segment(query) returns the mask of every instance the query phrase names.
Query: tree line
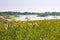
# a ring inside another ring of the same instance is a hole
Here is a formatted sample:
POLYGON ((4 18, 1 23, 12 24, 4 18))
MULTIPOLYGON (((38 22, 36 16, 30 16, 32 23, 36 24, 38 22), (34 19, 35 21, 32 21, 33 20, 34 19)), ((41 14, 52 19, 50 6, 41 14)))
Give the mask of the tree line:
POLYGON ((60 16, 60 12, 48 12, 40 13, 36 12, 38 13, 34 12, 0 12, 0 15, 6 15, 4 14, 11 15, 38 15, 40 17, 51 16, 60 16))

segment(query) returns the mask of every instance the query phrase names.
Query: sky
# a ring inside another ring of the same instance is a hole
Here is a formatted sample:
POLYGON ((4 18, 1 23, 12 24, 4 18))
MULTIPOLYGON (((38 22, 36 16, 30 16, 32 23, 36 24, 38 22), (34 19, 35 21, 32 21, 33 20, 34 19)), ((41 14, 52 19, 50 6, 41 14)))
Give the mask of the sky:
POLYGON ((9 11, 22 12, 56 12, 54 11, 59 12, 60 12, 60 0, 0 0, 0 11, 9 11))

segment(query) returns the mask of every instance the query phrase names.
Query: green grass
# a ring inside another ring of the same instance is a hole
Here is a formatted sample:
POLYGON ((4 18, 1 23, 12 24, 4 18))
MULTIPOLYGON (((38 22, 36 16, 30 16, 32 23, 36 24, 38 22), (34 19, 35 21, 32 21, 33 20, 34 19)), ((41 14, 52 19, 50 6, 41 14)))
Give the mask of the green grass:
POLYGON ((11 21, 12 22, 4 21, 0 20, 0 40, 60 40, 60 20, 43 20, 29 21, 21 21, 17 22, 11 21), (8 24, 8 28, 6 29, 4 28, 4 24, 8 24))

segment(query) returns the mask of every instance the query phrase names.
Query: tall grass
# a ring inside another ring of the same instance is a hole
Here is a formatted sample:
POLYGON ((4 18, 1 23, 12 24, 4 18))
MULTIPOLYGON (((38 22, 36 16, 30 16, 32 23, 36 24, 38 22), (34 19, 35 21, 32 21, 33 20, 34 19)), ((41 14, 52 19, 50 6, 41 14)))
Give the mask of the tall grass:
POLYGON ((16 22, 12 21, 11 22, 5 21, 0 20, 0 40, 60 40, 60 20, 44 20, 30 21, 20 21, 16 22), (8 25, 7 29, 5 29, 5 25, 3 24, 7 24, 8 25))

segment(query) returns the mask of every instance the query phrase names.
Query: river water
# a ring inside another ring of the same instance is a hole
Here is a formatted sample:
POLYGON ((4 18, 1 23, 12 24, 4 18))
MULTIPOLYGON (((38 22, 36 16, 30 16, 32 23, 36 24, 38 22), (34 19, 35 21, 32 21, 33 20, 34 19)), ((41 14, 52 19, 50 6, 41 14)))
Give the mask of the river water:
POLYGON ((55 19, 60 19, 60 16, 53 16, 41 17, 37 17, 37 15, 19 15, 19 17, 16 17, 12 16, 18 20, 22 20, 20 21, 26 20, 27 17, 29 20, 44 20, 55 19))

